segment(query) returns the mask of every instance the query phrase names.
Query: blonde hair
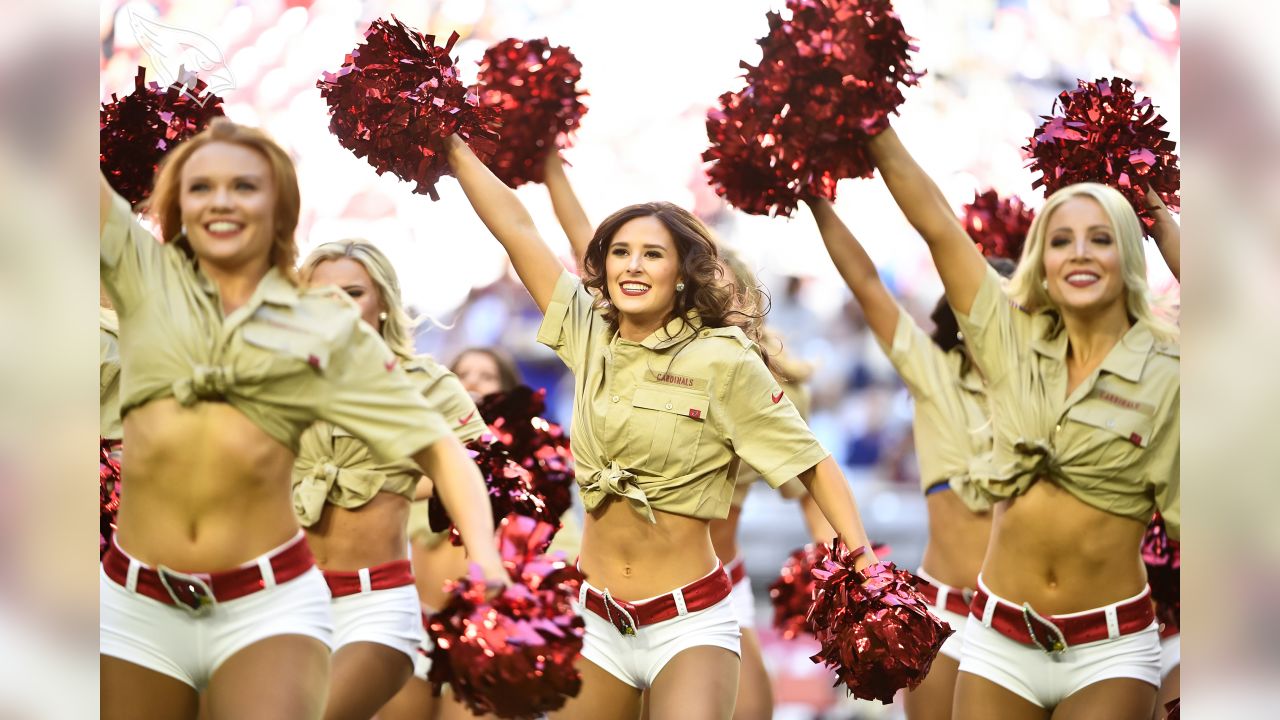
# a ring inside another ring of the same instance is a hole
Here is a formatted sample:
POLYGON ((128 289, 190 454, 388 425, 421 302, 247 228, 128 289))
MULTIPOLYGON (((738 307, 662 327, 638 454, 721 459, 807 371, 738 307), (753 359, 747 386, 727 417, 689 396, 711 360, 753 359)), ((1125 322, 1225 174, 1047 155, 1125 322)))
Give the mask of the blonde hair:
POLYGON ((1108 218, 1113 229, 1119 253, 1121 275, 1125 288, 1124 300, 1127 313, 1135 322, 1144 324, 1159 341, 1177 342, 1179 332, 1174 326, 1156 316, 1152 309, 1153 301, 1147 279, 1147 269, 1141 225, 1128 200, 1113 188, 1097 183, 1079 183, 1064 187, 1049 196, 1043 208, 1038 211, 1029 231, 1017 269, 1010 280, 1007 291, 1010 298, 1028 312, 1046 312, 1054 315, 1061 325, 1061 312, 1052 300, 1043 284, 1046 279, 1043 260, 1050 220, 1055 210, 1073 198, 1087 196, 1097 202, 1108 218))
POLYGON ((220 142, 244 146, 261 154, 271 168, 276 193, 274 213, 275 230, 269 261, 293 283, 297 282, 295 267, 298 251, 294 236, 300 214, 300 194, 294 165, 286 151, 259 129, 237 124, 224 117, 215 117, 204 130, 177 146, 163 158, 156 175, 154 189, 144 208, 155 216, 160 226, 162 239, 181 249, 188 257, 195 258, 194 250, 183 233, 180 202, 181 170, 194 152, 207 145, 220 142))
POLYGON ((403 309, 402 297, 397 275, 388 258, 371 241, 360 239, 347 239, 322 244, 313 250, 302 263, 302 274, 304 281, 309 282, 316 268, 325 262, 343 259, 350 259, 360 264, 368 274, 378 292, 380 303, 387 317, 381 322, 380 333, 389 348, 402 359, 413 359, 415 352, 412 336, 415 323, 403 309))

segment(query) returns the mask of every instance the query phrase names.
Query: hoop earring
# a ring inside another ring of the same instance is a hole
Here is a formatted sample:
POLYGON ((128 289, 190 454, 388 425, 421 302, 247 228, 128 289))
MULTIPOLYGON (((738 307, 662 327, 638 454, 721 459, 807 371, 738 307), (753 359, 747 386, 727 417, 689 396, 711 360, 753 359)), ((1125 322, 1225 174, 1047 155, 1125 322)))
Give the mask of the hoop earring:
POLYGON ((675 287, 676 291, 679 292, 683 292, 685 289, 685 283, 681 282, 678 282, 675 287))

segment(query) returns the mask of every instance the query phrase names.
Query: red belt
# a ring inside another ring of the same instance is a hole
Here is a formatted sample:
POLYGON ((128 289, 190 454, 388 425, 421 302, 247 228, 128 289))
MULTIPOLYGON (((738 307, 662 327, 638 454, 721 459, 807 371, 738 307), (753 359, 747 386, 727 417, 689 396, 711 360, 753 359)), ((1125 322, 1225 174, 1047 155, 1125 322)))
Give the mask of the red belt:
POLYGON ((731 594, 733 585, 722 564, 718 563, 716 569, 705 577, 665 595, 640 603, 631 603, 607 596, 591 588, 584 583, 580 592, 580 600, 588 610, 613 623, 622 635, 635 635, 637 628, 676 618, 684 613, 702 610, 713 606, 731 594))
POLYGON ((746 578, 747 574, 745 568, 744 558, 740 557, 732 561, 726 568, 730 578, 731 584, 735 586, 746 578))
POLYGON ((301 575, 314 566, 314 558, 301 532, 297 538, 269 556, 232 570, 209 573, 182 573, 163 568, 154 569, 128 556, 113 542, 102 561, 103 570, 110 579, 129 590, 166 604, 179 606, 196 614, 202 614, 216 601, 229 601, 252 594, 272 585, 284 583, 301 575), (137 565, 136 580, 131 588, 128 580, 132 563, 137 565))
POLYGON ((939 606, 938 598, 940 594, 944 596, 942 607, 948 611, 963 616, 969 613, 969 602, 966 598, 972 594, 972 590, 951 587, 938 584, 929 579, 915 576, 915 586, 928 603, 935 607, 939 606))
POLYGON ((411 585, 415 582, 410 560, 402 559, 355 571, 322 571, 333 598, 338 598, 366 592, 396 588, 411 585))
POLYGON ((1002 600, 992 598, 980 587, 975 593, 969 609, 970 614, 986 623, 984 615, 990 599, 994 604, 989 626, 1009 638, 1024 644, 1034 645, 1050 653, 1061 653, 1071 646, 1094 642, 1138 632, 1152 625, 1156 619, 1149 588, 1136 598, 1098 610, 1075 614, 1055 616, 1041 616, 1029 608, 1025 609, 1002 600), (1110 614, 1114 621, 1107 620, 1110 614))

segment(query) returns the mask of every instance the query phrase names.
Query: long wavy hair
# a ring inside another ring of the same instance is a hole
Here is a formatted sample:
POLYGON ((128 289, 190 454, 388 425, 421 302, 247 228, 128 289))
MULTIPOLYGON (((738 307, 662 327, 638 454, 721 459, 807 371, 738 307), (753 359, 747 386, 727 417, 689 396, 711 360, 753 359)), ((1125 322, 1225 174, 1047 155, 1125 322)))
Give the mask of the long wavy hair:
POLYGON ((313 250, 303 262, 301 273, 303 281, 308 283, 316 268, 323 263, 346 258, 357 262, 364 268, 377 290, 382 311, 386 313, 386 318, 381 321, 380 333, 389 348, 402 359, 413 359, 415 352, 412 336, 415 323, 404 310, 398 277, 390 261, 372 242, 362 239, 347 239, 322 244, 313 250))
POLYGON ((1031 225, 1018 267, 1009 283, 1008 294, 1011 299, 1029 312, 1045 312, 1054 316, 1061 328, 1061 312, 1042 284, 1046 278, 1043 260, 1050 220, 1055 210, 1069 200, 1082 196, 1090 197, 1099 204, 1108 218, 1115 234, 1119 255, 1122 279, 1125 287, 1124 300, 1127 313, 1134 322, 1146 325, 1158 340, 1176 342, 1179 335, 1177 328, 1156 316, 1152 309, 1152 297, 1147 281, 1147 269, 1144 249, 1142 245, 1143 232, 1136 214, 1126 198, 1113 188, 1097 183, 1077 183, 1060 189, 1049 197, 1031 225))
POLYGON ((275 224, 269 262, 292 282, 297 283, 295 268, 298 252, 295 236, 300 210, 300 194, 295 168, 287 152, 261 130, 235 123, 224 117, 216 117, 204 130, 177 146, 164 157, 156 174, 153 191, 143 207, 158 220, 163 241, 173 244, 195 261, 196 255, 187 237, 183 234, 180 201, 181 171, 193 153, 206 145, 219 142, 241 145, 257 152, 264 157, 271 169, 276 195, 273 215, 275 224))
POLYGON ((759 343, 761 313, 751 293, 739 289, 724 263, 716 240, 711 230, 691 213, 671 203, 661 201, 631 205, 618 210, 600 223, 585 253, 583 269, 583 286, 596 291, 597 305, 610 327, 617 331, 620 314, 609 298, 605 262, 609 246, 619 229, 629 221, 644 217, 654 217, 665 227, 673 239, 685 288, 676 293, 672 313, 664 322, 687 318, 691 311, 696 312, 701 323, 709 327, 738 326, 750 338, 759 343))

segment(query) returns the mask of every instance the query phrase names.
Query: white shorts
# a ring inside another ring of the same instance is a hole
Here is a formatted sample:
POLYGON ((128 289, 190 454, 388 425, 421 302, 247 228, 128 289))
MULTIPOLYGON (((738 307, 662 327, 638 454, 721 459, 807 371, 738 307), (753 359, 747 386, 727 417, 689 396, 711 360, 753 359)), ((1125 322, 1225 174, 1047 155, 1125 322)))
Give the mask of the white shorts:
POLYGON ((1050 655, 1034 645, 1024 645, 983 624, 981 619, 971 615, 964 626, 963 644, 959 670, 982 677, 1014 693, 1041 708, 1051 709, 1074 693, 1094 683, 1113 678, 1134 678, 1159 688, 1160 654, 1157 622, 1136 633, 1069 647, 1064 653, 1050 655))
POLYGON ((756 625, 756 612, 754 595, 749 576, 745 575, 740 581, 734 584, 729 598, 734 614, 741 628, 748 629, 754 629, 756 625))
POLYGON ((295 634, 316 638, 332 648, 333 626, 328 587, 319 569, 312 567, 301 575, 287 582, 232 600, 218 603, 207 616, 196 618, 177 606, 168 605, 128 590, 114 581, 100 568, 100 654, 114 657, 175 678, 199 690, 204 689, 212 675, 225 661, 239 651, 257 642, 274 636, 295 634))
POLYGON ((413 661, 423 640, 422 615, 416 585, 398 587, 352 594, 332 600, 335 651, 348 644, 358 642, 370 642, 385 645, 405 653, 413 661))
POLYGON ((1160 640, 1160 678, 1162 683, 1174 669, 1180 667, 1180 634, 1174 634, 1160 640))
MULTIPOLYGON (((940 604, 929 605, 930 612, 948 624, 954 632, 945 640, 939 652, 945 656, 959 662, 962 654, 964 630, 969 615, 963 615, 947 609, 945 605, 946 599, 940 593, 939 597, 940 604)), ((922 567, 914 573, 920 578, 936 586, 946 587, 949 591, 964 592, 957 588, 952 588, 937 581, 925 572, 922 567)))
MULTIPOLYGON (((707 608, 636 629, 635 635, 625 636, 610 622, 575 602, 575 608, 585 620, 585 634, 582 656, 628 685, 640 689, 649 688, 667 663, 679 653, 692 647, 705 646, 723 647, 741 657, 740 629, 730 596, 707 608)), ((583 586, 591 587, 584 581, 583 586)))

